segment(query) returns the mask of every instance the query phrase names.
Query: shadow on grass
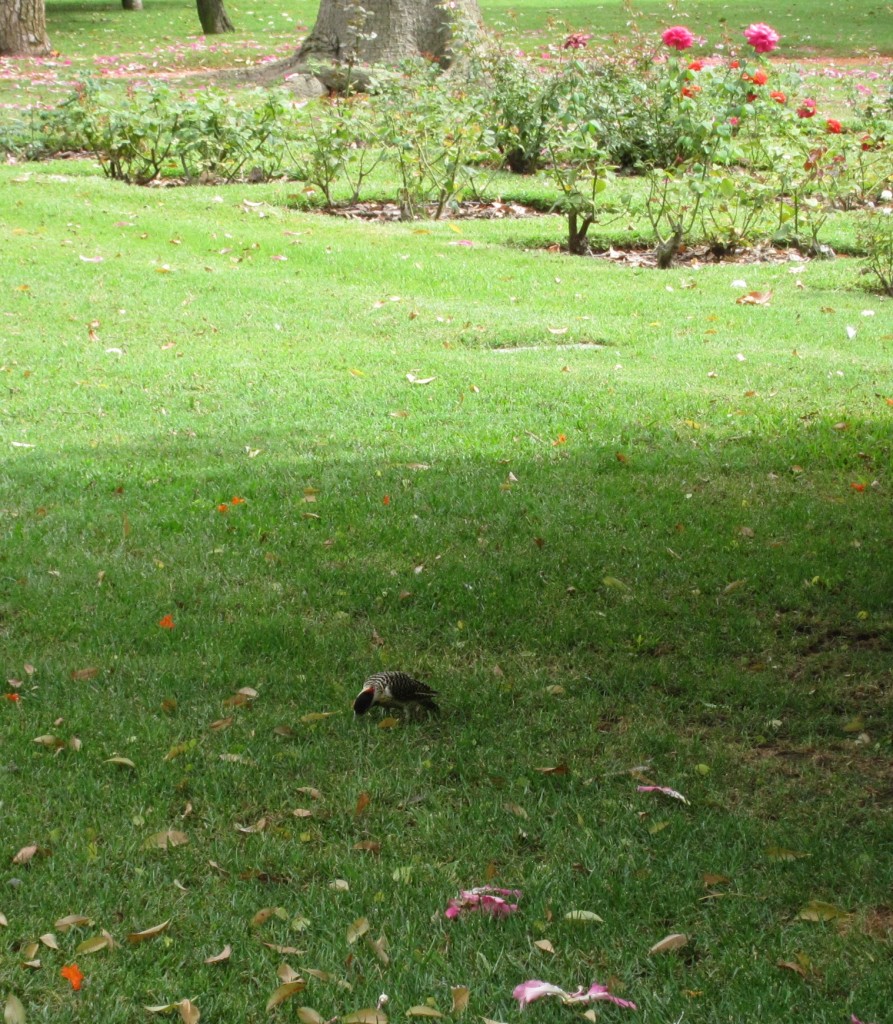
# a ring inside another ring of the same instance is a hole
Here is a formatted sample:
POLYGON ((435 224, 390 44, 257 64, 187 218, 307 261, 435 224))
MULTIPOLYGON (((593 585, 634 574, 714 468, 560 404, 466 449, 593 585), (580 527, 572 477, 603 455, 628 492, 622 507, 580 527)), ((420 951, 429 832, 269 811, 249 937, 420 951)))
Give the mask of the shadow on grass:
MULTIPOLYGON (((60 459, 20 452, 3 471, 2 635, 25 659, 36 647, 61 664, 127 654, 148 666, 159 652, 158 621, 171 612, 191 657, 231 678, 286 674, 298 663, 329 699, 343 700, 371 665, 403 667, 435 680, 479 678, 498 690, 506 677, 516 698, 533 701, 549 682, 591 688, 593 696, 618 702, 663 701, 670 716, 711 722, 719 705, 743 723, 781 717, 786 706, 836 727, 850 702, 855 678, 868 704, 886 706, 891 695, 876 684, 890 662, 890 539, 876 492, 854 493, 848 468, 806 463, 793 474, 789 467, 804 455, 793 440, 731 440, 691 455, 690 444, 653 438, 621 461, 611 444, 581 453, 532 442, 530 456, 507 460, 422 454, 427 461, 366 459, 362 451, 307 454, 298 440, 293 457, 247 456, 234 438, 194 439, 165 436, 141 447, 71 451, 60 459)), ((266 442, 268 452, 288 450, 289 438, 266 442)), ((852 429, 880 432, 883 425, 864 423, 852 429)))

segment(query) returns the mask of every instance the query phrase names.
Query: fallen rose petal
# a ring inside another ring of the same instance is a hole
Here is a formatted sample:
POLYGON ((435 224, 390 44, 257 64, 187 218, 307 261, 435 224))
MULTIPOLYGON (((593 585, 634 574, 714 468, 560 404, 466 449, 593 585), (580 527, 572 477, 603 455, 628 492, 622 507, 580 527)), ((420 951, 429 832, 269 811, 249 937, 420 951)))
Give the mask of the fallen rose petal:
POLYGON ((450 899, 448 906, 444 913, 450 919, 456 918, 464 911, 481 911, 496 917, 505 917, 518 910, 518 905, 507 901, 504 896, 519 898, 523 893, 519 890, 513 890, 485 886, 461 891, 458 897, 450 899))
POLYGON ((530 980, 518 985, 513 992, 513 997, 518 1000, 522 1009, 531 1002, 548 995, 558 995, 564 997, 568 994, 560 987, 538 980, 530 980))

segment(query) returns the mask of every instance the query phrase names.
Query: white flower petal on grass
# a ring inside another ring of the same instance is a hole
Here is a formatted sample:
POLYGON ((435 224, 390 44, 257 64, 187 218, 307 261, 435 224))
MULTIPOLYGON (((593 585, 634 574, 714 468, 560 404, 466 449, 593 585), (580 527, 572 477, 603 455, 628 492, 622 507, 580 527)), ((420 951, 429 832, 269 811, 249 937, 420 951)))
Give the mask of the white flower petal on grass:
POLYGON ((686 797, 677 791, 665 786, 645 786, 641 785, 637 787, 637 792, 657 792, 680 801, 685 804, 689 803, 686 797))

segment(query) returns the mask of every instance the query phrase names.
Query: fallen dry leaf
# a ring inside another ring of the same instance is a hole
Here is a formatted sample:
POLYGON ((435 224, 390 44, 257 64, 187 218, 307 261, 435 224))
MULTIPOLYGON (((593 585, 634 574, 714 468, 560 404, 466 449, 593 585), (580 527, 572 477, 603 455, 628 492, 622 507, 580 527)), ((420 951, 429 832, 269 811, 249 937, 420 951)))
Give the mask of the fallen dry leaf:
POLYGON ((451 986, 451 1012, 458 1015, 464 1013, 467 1007, 470 993, 468 986, 451 986))
POLYGON ((348 944, 352 944, 369 931, 370 927, 370 923, 366 917, 361 917, 357 919, 348 927, 346 935, 348 944))
POLYGON ((170 918, 160 924, 141 931, 128 934, 127 939, 132 944, 138 944, 156 937, 164 932, 168 927, 170 923, 170 918))
POLYGON ((36 854, 39 848, 36 844, 30 844, 20 849, 12 858, 12 863, 20 866, 28 864, 36 854))
POLYGON ((155 848, 166 849, 169 847, 175 847, 187 844, 189 840, 187 835, 181 831, 175 830, 167 830, 152 835, 145 840, 142 847, 146 849, 155 848))
POLYGON ((73 927, 88 926, 93 923, 91 919, 83 915, 75 914, 71 914, 59 919, 54 923, 54 927, 60 931, 65 932, 73 927))
POLYGON ((268 1012, 273 1009, 298 992, 302 991, 306 987, 306 983, 303 979, 278 986, 267 1001, 266 1008, 268 1012))
POLYGON ((204 964, 212 964, 224 962, 230 958, 232 953, 232 947, 228 944, 217 954, 209 957, 204 960, 204 964))
POLYGON ((388 1019, 386 1015, 376 1008, 365 1008, 353 1012, 341 1018, 342 1024, 388 1024, 388 1019))
POLYGON ((763 292, 751 291, 741 296, 736 299, 736 304, 745 305, 769 305, 772 298, 772 290, 763 292))
POLYGON ((689 940, 685 934, 681 933, 675 933, 667 936, 652 946, 648 951, 650 955, 665 953, 675 951, 687 945, 689 940))

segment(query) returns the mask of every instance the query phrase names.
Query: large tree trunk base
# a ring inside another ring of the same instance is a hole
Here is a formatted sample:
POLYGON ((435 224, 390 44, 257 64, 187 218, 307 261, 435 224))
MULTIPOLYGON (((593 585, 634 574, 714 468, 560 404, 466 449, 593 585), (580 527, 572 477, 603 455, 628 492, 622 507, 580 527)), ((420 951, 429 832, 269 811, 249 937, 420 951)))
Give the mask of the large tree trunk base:
POLYGON ((449 6, 440 0, 363 0, 364 7, 341 0, 321 0, 316 24, 299 49, 290 58, 247 71, 242 80, 264 85, 282 82, 298 91, 314 89, 305 79, 312 77, 318 80, 324 91, 362 90, 368 87, 369 77, 367 66, 376 64, 396 64, 407 58, 423 57, 447 67, 453 62, 452 44, 455 24, 461 20, 473 31, 481 29, 481 19, 478 0, 454 0, 449 6))

